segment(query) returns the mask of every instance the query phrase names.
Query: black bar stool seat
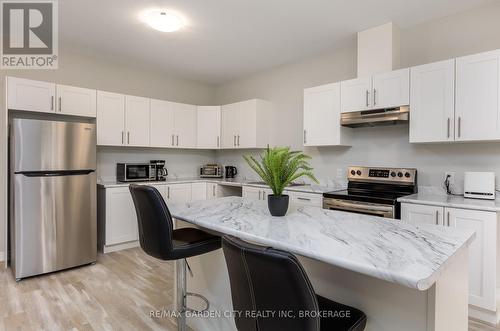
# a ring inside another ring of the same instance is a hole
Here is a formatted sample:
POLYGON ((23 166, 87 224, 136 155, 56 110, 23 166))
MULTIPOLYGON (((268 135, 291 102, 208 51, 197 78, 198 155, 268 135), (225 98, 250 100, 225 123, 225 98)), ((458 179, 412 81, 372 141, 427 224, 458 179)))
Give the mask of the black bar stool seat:
POLYGON ((305 271, 296 257, 291 253, 271 248, 252 244, 233 237, 224 236, 222 244, 230 279, 233 309, 244 313, 235 315, 235 320, 238 331, 272 331, 276 330, 299 331, 316 331, 321 330, 344 331, 359 331, 364 330, 367 321, 366 316, 363 312, 355 308, 327 299, 316 294, 305 271), (269 312, 275 312, 275 315, 262 316, 252 312, 269 312), (280 312, 289 312, 291 314, 279 315, 280 312))
POLYGON ((128 186, 132 196, 137 216, 139 233, 139 240, 142 249, 149 255, 162 260, 176 260, 177 292, 177 305, 181 313, 177 321, 178 329, 182 331, 186 330, 186 318, 185 313, 188 309, 186 306, 186 296, 195 296, 202 299, 206 304, 206 311, 209 307, 209 303, 207 299, 198 294, 186 292, 186 269, 187 263, 185 259, 191 257, 203 254, 219 249, 221 246, 221 238, 195 228, 187 228, 173 229, 173 220, 166 204, 163 198, 156 188, 148 186, 132 184, 128 186))

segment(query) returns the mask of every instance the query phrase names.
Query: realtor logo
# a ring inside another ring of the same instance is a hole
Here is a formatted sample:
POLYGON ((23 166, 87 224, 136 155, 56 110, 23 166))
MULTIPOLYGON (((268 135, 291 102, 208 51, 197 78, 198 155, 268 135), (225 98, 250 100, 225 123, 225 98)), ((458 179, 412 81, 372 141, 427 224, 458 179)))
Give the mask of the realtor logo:
POLYGON ((1 12, 0 16, 2 20, 1 27, 1 61, 0 68, 5 69, 57 69, 58 61, 57 6, 56 0, 39 0, 23 1, 1 0, 1 12))

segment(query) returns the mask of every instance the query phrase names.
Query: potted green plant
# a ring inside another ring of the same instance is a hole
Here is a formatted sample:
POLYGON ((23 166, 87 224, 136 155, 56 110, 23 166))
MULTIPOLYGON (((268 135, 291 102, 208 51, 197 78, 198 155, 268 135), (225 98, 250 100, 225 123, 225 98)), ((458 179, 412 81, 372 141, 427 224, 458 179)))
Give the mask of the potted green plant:
POLYGON ((273 194, 268 196, 268 207, 272 216, 284 216, 288 210, 289 200, 289 196, 282 194, 285 188, 299 178, 304 176, 309 178, 315 182, 318 182, 311 170, 313 170, 308 161, 311 158, 299 151, 290 151, 290 147, 277 147, 271 148, 268 146, 263 155, 260 155, 260 162, 256 160, 253 156, 245 155, 243 157, 249 165, 273 191, 273 194))

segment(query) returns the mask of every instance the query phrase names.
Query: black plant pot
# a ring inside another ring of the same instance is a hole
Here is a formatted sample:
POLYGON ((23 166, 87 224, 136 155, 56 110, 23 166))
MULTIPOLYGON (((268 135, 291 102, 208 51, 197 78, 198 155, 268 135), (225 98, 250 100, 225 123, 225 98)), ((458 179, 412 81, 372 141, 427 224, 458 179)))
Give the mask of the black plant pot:
POLYGON ((276 196, 274 195, 268 195, 268 208, 272 216, 284 216, 287 212, 289 204, 289 196, 287 195, 276 196))

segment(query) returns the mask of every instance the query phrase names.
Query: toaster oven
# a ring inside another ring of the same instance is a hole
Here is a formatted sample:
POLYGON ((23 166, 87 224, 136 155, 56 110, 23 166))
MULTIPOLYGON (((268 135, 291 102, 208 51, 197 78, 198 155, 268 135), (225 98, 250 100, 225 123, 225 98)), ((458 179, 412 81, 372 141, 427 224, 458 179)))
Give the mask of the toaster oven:
POLYGON ((203 178, 222 178, 222 166, 217 164, 209 164, 202 166, 200 169, 200 177, 203 178))

